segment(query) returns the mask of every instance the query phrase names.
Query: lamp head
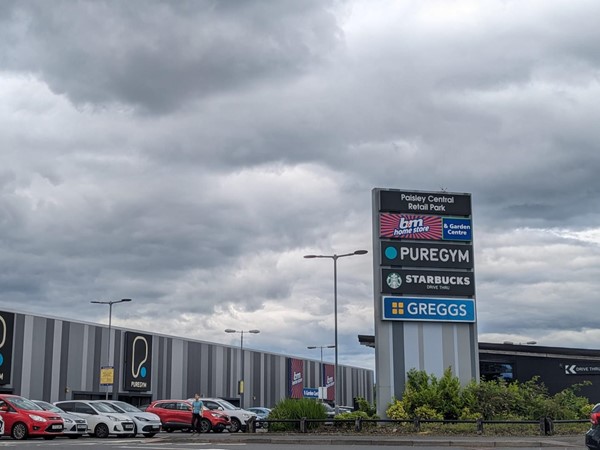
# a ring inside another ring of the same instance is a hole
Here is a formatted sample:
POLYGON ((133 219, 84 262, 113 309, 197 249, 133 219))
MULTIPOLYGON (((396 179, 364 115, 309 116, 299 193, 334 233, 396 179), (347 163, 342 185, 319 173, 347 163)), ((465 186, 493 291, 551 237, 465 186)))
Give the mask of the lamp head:
POLYGON ((231 329, 225 329, 224 331, 227 333, 233 333, 237 332, 237 330, 231 329))
POLYGON ((369 252, 366 250, 357 250, 353 252, 356 255, 361 255, 366 254, 369 252))
POLYGON ((317 258, 319 256, 312 254, 308 255, 304 255, 304 258, 309 259, 313 258, 317 258))
POLYGON ((260 333, 260 330, 252 329, 254 330, 250 330, 247 332, 254 334, 256 334, 260 333))
POLYGON ((129 298, 123 298, 125 299, 121 299, 120 302, 130 302, 133 300, 129 298))
POLYGON ((316 346, 307 346, 307 349, 315 349, 318 347, 316 346))

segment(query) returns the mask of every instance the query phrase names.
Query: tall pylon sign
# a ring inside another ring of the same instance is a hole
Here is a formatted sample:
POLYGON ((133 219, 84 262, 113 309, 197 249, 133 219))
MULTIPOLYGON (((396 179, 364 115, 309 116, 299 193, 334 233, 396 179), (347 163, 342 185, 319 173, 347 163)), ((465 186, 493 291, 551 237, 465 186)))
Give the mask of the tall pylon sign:
POLYGON ((473 232, 470 194, 462 193, 410 191, 377 188, 372 190, 373 220, 374 292, 377 412, 382 417, 393 398, 401 399, 406 383, 406 374, 410 369, 422 370, 439 378, 448 367, 463 385, 479 378, 473 246, 473 232))

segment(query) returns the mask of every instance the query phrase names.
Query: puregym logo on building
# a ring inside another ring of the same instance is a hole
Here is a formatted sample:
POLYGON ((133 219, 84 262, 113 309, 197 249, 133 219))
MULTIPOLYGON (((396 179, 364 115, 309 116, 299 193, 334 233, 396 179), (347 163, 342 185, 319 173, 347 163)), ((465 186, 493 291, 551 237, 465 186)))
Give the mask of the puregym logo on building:
POLYGON ((125 389, 132 391, 149 391, 151 388, 151 366, 152 344, 152 338, 150 335, 131 332, 125 332, 125 360, 124 381, 125 389))
POLYGON ((11 380, 12 353, 13 341, 14 319, 14 313, 4 312, 0 312, 0 385, 10 384, 11 380))

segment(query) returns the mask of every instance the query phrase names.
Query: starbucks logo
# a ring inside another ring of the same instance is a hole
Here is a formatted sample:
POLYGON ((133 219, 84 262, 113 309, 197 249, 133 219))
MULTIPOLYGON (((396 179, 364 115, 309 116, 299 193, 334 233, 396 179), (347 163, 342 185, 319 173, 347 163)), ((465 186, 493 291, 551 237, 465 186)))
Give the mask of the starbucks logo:
POLYGON ((388 286, 393 289, 397 289, 401 286, 402 282, 401 277, 399 274, 395 273, 390 273, 387 278, 386 281, 388 286))

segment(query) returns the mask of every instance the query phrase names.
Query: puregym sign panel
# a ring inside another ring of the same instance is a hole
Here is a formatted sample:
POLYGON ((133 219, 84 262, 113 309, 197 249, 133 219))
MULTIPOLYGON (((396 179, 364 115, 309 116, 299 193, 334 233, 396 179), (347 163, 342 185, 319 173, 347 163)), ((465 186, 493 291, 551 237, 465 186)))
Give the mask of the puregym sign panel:
POLYGON ((147 391, 151 390, 151 368, 152 346, 152 335, 131 332, 125 332, 125 350, 124 373, 124 389, 128 391, 147 391))
POLYGON ((6 312, 0 312, 0 385, 11 384, 11 374, 13 350, 13 341, 14 323, 15 317, 14 313, 6 312))
POLYGON ((402 241, 398 242, 390 241, 381 241, 381 265, 386 266, 425 267, 432 268, 471 269, 473 266, 473 247, 469 244, 453 244, 419 243, 402 241))

